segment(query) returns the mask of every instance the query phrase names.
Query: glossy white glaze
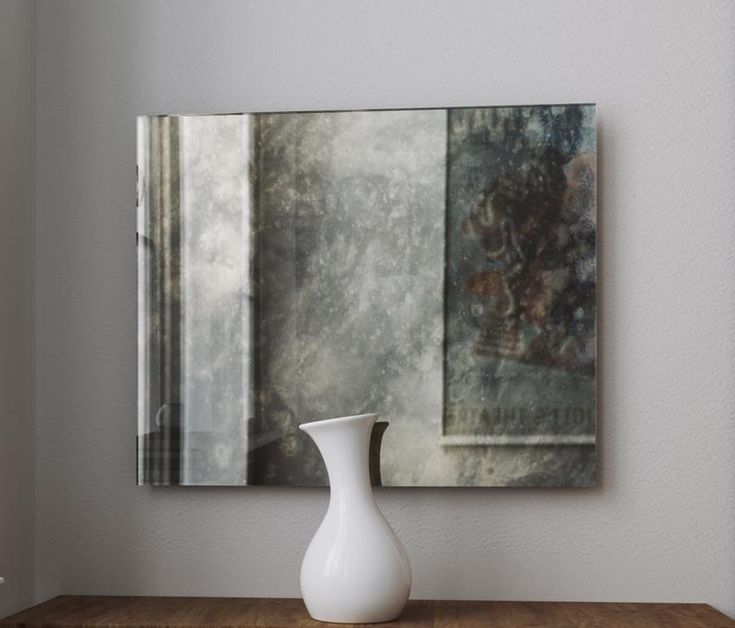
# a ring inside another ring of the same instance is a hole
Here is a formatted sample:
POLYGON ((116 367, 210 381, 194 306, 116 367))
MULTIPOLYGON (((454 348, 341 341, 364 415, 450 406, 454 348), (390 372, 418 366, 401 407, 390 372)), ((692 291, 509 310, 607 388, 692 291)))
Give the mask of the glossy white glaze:
POLYGON ((305 423, 299 426, 315 441, 326 464, 330 483, 330 501, 326 515, 307 549, 302 563, 300 580, 302 593, 307 609, 313 618, 322 621, 344 623, 371 623, 389 621, 399 616, 409 596, 411 584, 410 565, 403 547, 375 503, 369 477, 368 459, 370 436, 377 414, 366 414, 305 423))

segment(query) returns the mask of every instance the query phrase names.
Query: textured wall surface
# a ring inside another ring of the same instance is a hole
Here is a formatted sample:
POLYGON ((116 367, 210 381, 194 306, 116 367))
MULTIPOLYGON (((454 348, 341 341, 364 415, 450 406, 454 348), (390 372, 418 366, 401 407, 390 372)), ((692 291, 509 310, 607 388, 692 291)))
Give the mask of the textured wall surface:
POLYGON ((403 540, 414 566, 414 596, 452 598, 705 601, 735 615, 735 398, 734 259, 735 5, 725 1, 515 2, 208 2, 43 0, 38 4, 37 111, 37 421, 37 597, 59 593, 297 595, 299 559, 327 504, 325 489, 155 489, 135 486, 135 115, 143 113, 580 102, 598 102, 600 173, 600 451, 599 488, 593 490, 493 489, 385 489, 377 499, 403 540))
POLYGON ((33 469, 33 339, 32 280, 33 256, 33 4, 24 0, 3 0, 0 4, 0 330, 0 484, 0 574, 7 582, 0 586, 0 617, 29 604, 33 597, 33 469))
POLYGON ((314 445, 298 434, 297 423, 314 418, 376 412, 390 424, 382 439, 379 457, 384 485, 451 484, 454 479, 441 459, 442 450, 435 444, 441 431, 441 373, 444 213, 446 158, 446 114, 445 110, 387 112, 347 112, 298 116, 264 116, 259 119, 259 143, 256 187, 260 253, 257 263, 261 343, 268 347, 261 351, 258 363, 262 400, 255 423, 263 434, 275 429, 288 436, 256 453, 252 473, 254 482, 325 484, 326 470, 314 445))

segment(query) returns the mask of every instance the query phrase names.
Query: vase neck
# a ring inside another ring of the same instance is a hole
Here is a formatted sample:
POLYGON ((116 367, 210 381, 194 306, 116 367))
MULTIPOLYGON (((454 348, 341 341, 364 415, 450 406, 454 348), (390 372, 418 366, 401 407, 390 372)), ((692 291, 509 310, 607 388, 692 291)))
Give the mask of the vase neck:
POLYGON ((313 422, 302 425, 302 429, 310 435, 320 451, 328 472, 330 487, 330 509, 337 505, 356 502, 373 503, 369 471, 369 448, 371 432, 378 415, 359 415, 359 416, 313 422))

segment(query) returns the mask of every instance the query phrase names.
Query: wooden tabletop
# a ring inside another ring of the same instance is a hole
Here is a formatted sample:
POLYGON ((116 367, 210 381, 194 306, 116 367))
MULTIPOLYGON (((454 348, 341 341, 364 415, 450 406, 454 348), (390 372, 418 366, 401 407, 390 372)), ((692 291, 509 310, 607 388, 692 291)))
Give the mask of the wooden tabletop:
MULTIPOLYGON (((79 596, 61 596, 1 620, 0 626, 50 626, 101 627, 226 626, 230 627, 249 626, 264 628, 286 627, 291 628, 337 626, 344 624, 325 624, 310 619, 301 599, 133 597, 79 596)), ((659 627, 674 628, 735 628, 734 621, 705 604, 674 604, 530 602, 428 601, 411 600, 399 621, 381 626, 402 627, 522 628, 529 627, 599 628, 604 627, 637 628, 659 627)))

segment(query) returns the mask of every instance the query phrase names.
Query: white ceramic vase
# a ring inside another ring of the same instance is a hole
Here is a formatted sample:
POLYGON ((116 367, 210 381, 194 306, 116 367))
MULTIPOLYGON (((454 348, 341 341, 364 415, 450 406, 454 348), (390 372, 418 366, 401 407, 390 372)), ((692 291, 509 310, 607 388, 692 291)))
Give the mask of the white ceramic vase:
POLYGON ((310 615, 318 621, 342 623, 373 623, 391 621, 400 615, 408 599, 411 585, 411 573, 408 558, 397 537, 378 508, 373 496, 368 463, 370 436, 378 415, 367 414, 309 422, 299 426, 316 442, 327 468, 330 485, 330 500, 327 513, 307 549, 302 563, 300 579, 303 598, 310 615))

